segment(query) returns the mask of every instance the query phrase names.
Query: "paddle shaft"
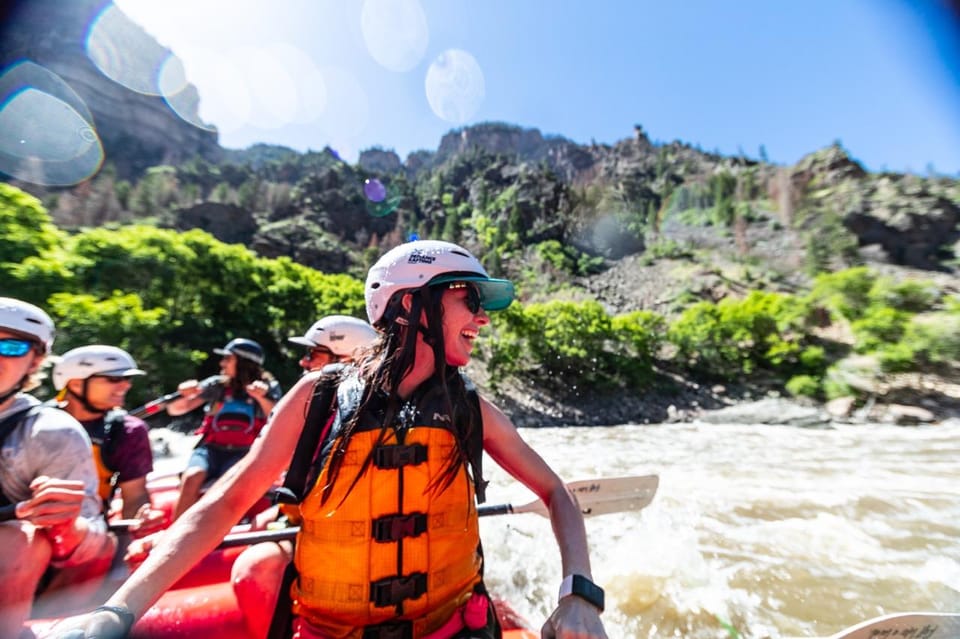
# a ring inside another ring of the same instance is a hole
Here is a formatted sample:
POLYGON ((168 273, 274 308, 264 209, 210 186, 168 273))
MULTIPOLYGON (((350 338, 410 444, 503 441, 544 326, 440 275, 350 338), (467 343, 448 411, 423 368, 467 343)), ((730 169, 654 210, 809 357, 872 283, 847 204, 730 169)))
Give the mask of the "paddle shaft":
MULTIPOLYGON (((567 484, 568 488, 576 495, 584 516, 592 516, 608 513, 640 510, 650 503, 657 490, 659 479, 655 474, 649 476, 613 478, 577 481, 567 484)), ((293 539, 299 533, 300 527, 290 527, 285 529, 231 534, 227 535, 219 547, 226 548, 264 542, 275 542, 293 539)), ((508 514, 535 513, 545 517, 550 515, 543 501, 538 499, 521 506, 506 504, 483 506, 477 508, 480 517, 508 514)))

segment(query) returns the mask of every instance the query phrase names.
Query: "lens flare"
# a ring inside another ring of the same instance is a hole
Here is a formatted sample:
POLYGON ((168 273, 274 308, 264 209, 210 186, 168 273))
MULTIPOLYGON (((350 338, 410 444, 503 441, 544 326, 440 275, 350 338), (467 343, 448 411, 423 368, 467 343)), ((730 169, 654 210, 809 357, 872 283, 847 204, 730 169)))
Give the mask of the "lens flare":
POLYGON ((410 71, 421 61, 425 53, 429 39, 427 20, 419 0, 365 0, 361 12, 361 27, 365 46, 375 61, 388 70, 398 72, 410 71))
POLYGON ((369 201, 379 203, 385 199, 386 195, 386 188, 380 180, 375 178, 370 179, 366 179, 364 183, 364 193, 369 201))
POLYGON ((394 192, 378 178, 369 178, 364 181, 363 187, 363 191, 366 203, 366 207, 369 214, 375 217, 383 217, 392 213, 397 209, 403 200, 402 196, 394 192))
POLYGON ((93 64, 107 77, 131 90, 148 95, 161 95, 158 83, 160 71, 172 53, 162 46, 114 5, 110 4, 94 18, 87 32, 85 47, 87 55, 93 64))
POLYGON ((473 118, 485 96, 485 85, 483 72, 474 57, 466 51, 451 48, 439 55, 431 64, 426 75, 425 90, 429 105, 437 116, 452 123, 462 124, 473 118))
POLYGON ((84 102, 63 79, 45 68, 32 62, 22 60, 0 73, 0 171, 15 178, 36 184, 48 186, 67 186, 86 180, 98 171, 103 162, 104 152, 93 124, 93 119, 84 102))

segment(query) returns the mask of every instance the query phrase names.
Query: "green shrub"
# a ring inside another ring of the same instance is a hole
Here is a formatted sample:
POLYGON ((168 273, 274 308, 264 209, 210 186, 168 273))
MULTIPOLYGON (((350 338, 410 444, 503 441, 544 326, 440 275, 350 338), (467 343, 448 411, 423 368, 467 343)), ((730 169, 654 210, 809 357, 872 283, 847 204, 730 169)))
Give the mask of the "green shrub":
POLYGON ((940 292, 932 282, 914 280, 901 282, 897 282, 889 278, 878 278, 869 292, 869 301, 872 306, 884 306, 912 313, 918 313, 931 310, 940 297, 940 292))
POLYGON ((857 352, 865 353, 879 349, 887 344, 891 344, 900 340, 911 316, 907 313, 888 307, 880 307, 870 306, 861 318, 851 323, 851 328, 856 339, 854 347, 857 352))
POLYGON ((910 371, 916 367, 918 354, 912 347, 904 343, 894 343, 892 344, 885 344, 881 346, 874 352, 874 356, 879 360, 882 370, 889 373, 910 371))
POLYGON ((611 317, 598 302, 551 301, 543 304, 513 305, 495 317, 493 339, 483 341, 488 370, 495 381, 513 375, 532 376, 542 382, 557 388, 575 389, 579 392, 594 389, 601 390, 642 385, 652 375, 652 364, 663 330, 663 320, 655 314, 642 311, 611 317))
POLYGON ((670 326, 667 333, 669 341, 676 345, 679 359, 692 369, 728 379, 755 372, 761 368, 789 372, 798 368, 805 335, 803 331, 803 306, 792 296, 777 293, 754 291, 742 300, 727 298, 718 303, 701 302, 688 308, 670 326))
POLYGON ((789 380, 786 385, 786 388, 793 396, 817 398, 820 394, 821 390, 819 378, 808 375, 796 375, 789 380))
POLYGON ((917 359, 916 364, 932 363, 937 364, 960 362, 960 313, 950 312, 938 312, 912 317, 907 325, 903 335, 902 344, 913 352, 917 359))
POLYGON ((853 389, 842 375, 832 366, 827 372, 823 380, 822 386, 824 396, 829 400, 841 397, 855 396, 859 393, 853 389))
POLYGON ((840 271, 818 275, 815 279, 813 287, 808 296, 810 303, 823 305, 829 310, 838 314, 849 321, 860 318, 866 311, 870 304, 870 293, 877 279, 877 275, 865 267, 855 267, 840 271))

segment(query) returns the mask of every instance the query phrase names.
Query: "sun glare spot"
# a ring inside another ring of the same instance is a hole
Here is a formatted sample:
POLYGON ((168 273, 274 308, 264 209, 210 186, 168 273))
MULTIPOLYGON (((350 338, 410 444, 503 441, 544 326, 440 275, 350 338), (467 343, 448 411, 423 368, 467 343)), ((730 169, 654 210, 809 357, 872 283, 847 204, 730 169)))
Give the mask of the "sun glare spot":
POLYGON ((419 0, 365 0, 361 13, 361 25, 365 46, 370 54, 378 64, 391 71, 404 72, 411 70, 421 61, 425 53, 429 39, 427 20, 419 0))
POLYGON ((458 124, 465 123, 476 114, 485 96, 484 76, 479 64, 470 53, 457 49, 449 49, 441 54, 431 63, 426 76, 425 85, 426 95, 431 108, 436 115, 444 120, 458 124))

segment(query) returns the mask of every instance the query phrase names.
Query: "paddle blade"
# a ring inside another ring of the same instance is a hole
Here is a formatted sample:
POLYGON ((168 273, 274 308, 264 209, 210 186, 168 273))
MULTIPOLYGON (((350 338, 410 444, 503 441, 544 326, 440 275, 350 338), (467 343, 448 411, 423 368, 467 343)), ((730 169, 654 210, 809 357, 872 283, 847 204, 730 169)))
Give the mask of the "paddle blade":
MULTIPOLYGON (((572 482, 566 485, 576 497, 581 508, 582 514, 586 517, 618 512, 638 511, 650 504, 657 491, 659 480, 658 475, 648 475, 584 480, 572 482)), ((549 513, 544 503, 538 499, 525 505, 512 507, 505 512, 515 513, 534 513, 548 518, 549 513)), ((490 514, 506 514, 502 511, 490 514)))
POLYGON ((868 620, 831 636, 830 639, 874 639, 884 637, 911 637, 931 639, 953 639, 960 636, 960 613, 915 612, 893 614, 868 620))
POLYGON ((584 516, 592 516, 616 512, 638 511, 649 505, 655 496, 659 483, 659 476, 649 475, 577 481, 567 485, 577 498, 584 516))

